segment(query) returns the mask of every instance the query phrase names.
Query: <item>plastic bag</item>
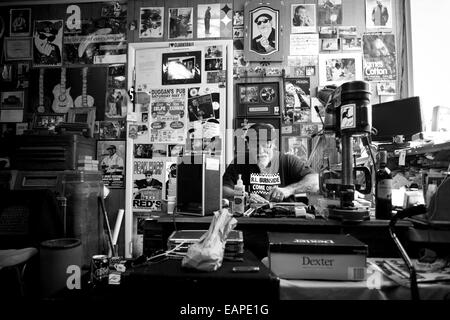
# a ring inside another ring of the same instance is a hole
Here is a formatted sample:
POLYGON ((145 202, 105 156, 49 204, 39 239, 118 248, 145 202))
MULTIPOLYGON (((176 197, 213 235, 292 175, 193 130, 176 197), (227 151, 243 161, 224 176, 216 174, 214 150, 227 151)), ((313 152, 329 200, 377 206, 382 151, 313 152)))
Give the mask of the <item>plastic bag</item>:
POLYGON ((182 266, 208 272, 215 271, 221 267, 223 260, 226 241, 229 233, 231 231, 235 228, 237 221, 227 209, 224 209, 220 212, 215 212, 210 226, 207 232, 202 236, 198 242, 191 245, 182 261, 182 266))

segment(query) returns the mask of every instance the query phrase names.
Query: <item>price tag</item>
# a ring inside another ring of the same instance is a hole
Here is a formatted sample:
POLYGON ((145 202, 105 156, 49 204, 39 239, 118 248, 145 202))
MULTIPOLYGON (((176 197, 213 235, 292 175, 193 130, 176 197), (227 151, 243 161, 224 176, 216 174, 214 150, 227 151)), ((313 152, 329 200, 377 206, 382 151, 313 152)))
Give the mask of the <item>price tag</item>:
POLYGON ((399 166, 405 166, 406 162, 406 151, 404 150, 402 151, 400 151, 399 160, 399 166))

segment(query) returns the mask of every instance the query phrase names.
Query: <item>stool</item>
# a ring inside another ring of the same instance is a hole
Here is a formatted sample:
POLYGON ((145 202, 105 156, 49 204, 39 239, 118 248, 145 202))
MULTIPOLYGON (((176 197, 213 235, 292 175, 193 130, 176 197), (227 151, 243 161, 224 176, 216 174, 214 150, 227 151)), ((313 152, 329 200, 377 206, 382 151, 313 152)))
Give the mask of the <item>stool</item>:
POLYGON ((22 297, 25 295, 24 284, 24 275, 26 266, 26 262, 39 252, 37 249, 32 247, 28 247, 30 248, 16 249, 0 250, 0 270, 8 268, 12 268, 16 270, 17 279, 19 283, 20 293, 22 297))

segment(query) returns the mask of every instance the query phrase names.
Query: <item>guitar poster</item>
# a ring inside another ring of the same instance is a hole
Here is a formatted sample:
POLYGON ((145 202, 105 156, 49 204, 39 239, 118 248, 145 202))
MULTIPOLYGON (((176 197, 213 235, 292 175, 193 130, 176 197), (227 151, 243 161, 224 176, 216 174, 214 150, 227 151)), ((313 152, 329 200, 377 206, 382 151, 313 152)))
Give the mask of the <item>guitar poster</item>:
POLYGON ((34 25, 33 44, 33 67, 55 67, 62 66, 62 48, 63 26, 63 20, 36 20, 34 25))

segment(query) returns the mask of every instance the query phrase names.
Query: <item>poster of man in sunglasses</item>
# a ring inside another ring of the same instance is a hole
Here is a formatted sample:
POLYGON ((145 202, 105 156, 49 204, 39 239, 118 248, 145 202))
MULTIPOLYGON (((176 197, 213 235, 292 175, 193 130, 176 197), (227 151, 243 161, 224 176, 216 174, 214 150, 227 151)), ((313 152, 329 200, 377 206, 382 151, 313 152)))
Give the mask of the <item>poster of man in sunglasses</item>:
POLYGON ((33 59, 33 66, 62 66, 62 58, 61 54, 62 46, 63 20, 36 20, 35 25, 33 39, 34 46, 33 59))
POLYGON ((278 12, 267 7, 262 7, 254 10, 250 13, 251 33, 251 39, 250 50, 262 55, 268 55, 279 50, 278 35, 278 12))

